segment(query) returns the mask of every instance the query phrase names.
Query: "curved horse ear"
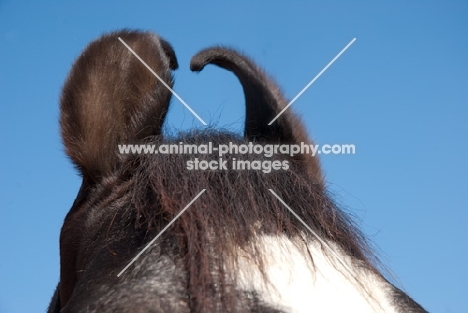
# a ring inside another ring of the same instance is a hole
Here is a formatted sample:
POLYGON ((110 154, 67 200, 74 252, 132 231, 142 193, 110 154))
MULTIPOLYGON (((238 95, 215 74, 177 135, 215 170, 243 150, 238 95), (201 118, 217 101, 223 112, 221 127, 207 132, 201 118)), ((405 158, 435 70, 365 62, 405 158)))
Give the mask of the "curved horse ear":
POLYGON ((174 85, 171 70, 178 68, 175 52, 168 42, 151 33, 125 30, 105 35, 90 44, 75 62, 64 86, 61 98, 61 109, 60 121, 62 137, 67 153, 86 181, 91 184, 99 181, 116 169, 119 165, 118 145, 138 142, 148 136, 159 135, 170 103, 171 93, 119 40, 119 37, 170 86, 174 85))
MULTIPOLYGON (((238 78, 243 88, 244 92, 246 105, 245 136, 248 140, 253 140, 271 143, 298 144, 311 144, 304 126, 299 117, 289 108, 285 111, 270 125, 268 124, 287 106, 287 102, 279 88, 254 62, 247 57, 232 49, 223 47, 211 47, 203 50, 193 56, 190 65, 191 71, 200 71, 208 64, 213 64, 233 72, 238 78)), ((317 157, 311 157, 310 154, 305 155, 299 154, 294 158, 299 162, 305 165, 309 173, 313 176, 316 183, 322 184, 323 182, 319 161, 317 157)))

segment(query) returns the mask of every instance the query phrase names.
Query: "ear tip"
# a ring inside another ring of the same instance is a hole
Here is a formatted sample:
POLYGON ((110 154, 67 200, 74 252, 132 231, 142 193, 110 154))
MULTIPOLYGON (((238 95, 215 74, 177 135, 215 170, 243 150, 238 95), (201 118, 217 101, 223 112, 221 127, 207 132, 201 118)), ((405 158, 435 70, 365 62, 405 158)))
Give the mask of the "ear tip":
POLYGON ((195 72, 199 72, 203 70, 206 64, 206 63, 199 59, 194 57, 191 61, 190 64, 190 70, 195 72))
POLYGON ((198 72, 203 70, 206 65, 210 64, 214 64, 222 67, 226 67, 225 61, 229 59, 229 56, 236 52, 232 49, 220 46, 214 46, 212 47, 206 48, 200 51, 193 56, 190 63, 190 70, 198 72))
POLYGON ((211 48, 207 48, 209 49, 204 49, 200 51, 192 57, 190 63, 190 67, 191 71, 195 71, 198 72, 204 69, 205 66, 213 61, 212 58, 213 53, 211 48))
POLYGON ((179 68, 179 64, 178 64, 177 60, 171 60, 170 65, 170 69, 173 70, 177 70, 179 68))
POLYGON ((169 69, 172 70, 177 70, 179 68, 179 64, 174 51, 172 54, 168 54, 167 51, 165 51, 168 58, 169 64, 169 69))
POLYGON ((165 54, 169 60, 169 68, 172 70, 177 70, 179 66, 175 51, 170 43, 164 39, 160 37, 158 37, 159 42, 165 54))

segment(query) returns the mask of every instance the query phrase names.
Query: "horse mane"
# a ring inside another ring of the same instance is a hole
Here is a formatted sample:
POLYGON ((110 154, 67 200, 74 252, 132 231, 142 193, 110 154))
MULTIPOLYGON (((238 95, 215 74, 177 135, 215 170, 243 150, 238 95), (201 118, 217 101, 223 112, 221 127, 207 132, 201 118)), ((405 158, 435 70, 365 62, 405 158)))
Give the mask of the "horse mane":
MULTIPOLYGON (((132 156, 124 163, 118 184, 129 183, 126 192, 130 193, 132 213, 136 227, 157 232, 161 231, 202 188, 207 191, 179 217, 167 232, 172 239, 168 241, 177 247, 177 255, 182 256, 188 269, 189 280, 188 288, 191 299, 200 310, 213 307, 212 295, 217 291, 222 299, 232 300, 224 303, 225 309, 233 306, 237 297, 230 297, 230 290, 224 279, 230 270, 237 268, 235 262, 229 270, 223 265, 228 260, 236 260, 238 255, 249 255, 262 273, 265 261, 260 252, 260 246, 256 239, 259 235, 282 236, 297 240, 298 244, 316 240, 304 227, 268 190, 273 189, 321 238, 335 243, 337 247, 356 260, 362 266, 376 272, 373 265, 369 245, 350 217, 337 206, 321 185, 311 183, 311 179, 299 161, 292 161, 289 171, 274 171, 267 173, 261 171, 187 171, 186 162, 196 157, 200 160, 218 160, 217 156, 202 154, 154 154, 132 156), (219 290, 213 288, 214 284, 220 285, 219 290)), ((181 142, 200 145, 211 142, 215 145, 227 143, 245 144, 246 140, 236 134, 211 129, 188 132, 162 142, 151 138, 148 143, 177 144, 181 142)), ((243 160, 254 161, 259 159, 257 155, 243 155, 243 160)), ((237 155, 226 155, 223 159, 230 165, 237 155)), ((274 156, 271 161, 292 160, 286 157, 274 156)))

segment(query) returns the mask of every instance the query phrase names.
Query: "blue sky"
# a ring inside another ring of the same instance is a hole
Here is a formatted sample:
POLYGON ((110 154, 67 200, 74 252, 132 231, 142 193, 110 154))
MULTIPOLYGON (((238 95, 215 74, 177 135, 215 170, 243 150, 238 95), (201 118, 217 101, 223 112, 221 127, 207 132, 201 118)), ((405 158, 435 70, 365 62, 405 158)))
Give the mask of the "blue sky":
MULTIPOLYGON (((123 28, 143 29, 157 32, 173 45, 181 68, 175 72, 175 90, 207 123, 242 131, 244 106, 241 86, 232 74, 212 66, 197 75, 189 71, 189 60, 198 50, 214 44, 230 45, 254 58, 281 86, 290 100, 353 38, 358 39, 291 107, 302 116, 311 135, 318 144, 352 143, 356 145, 356 155, 321 156, 329 187, 341 203, 356 216, 365 232, 375 245, 380 258, 393 274, 393 280, 431 312, 468 312, 466 293, 468 254, 467 236, 468 212, 467 192, 468 128, 468 2, 464 1, 299 1, 173 2, 159 5, 156 1, 127 2, 55 1, 0 1, 0 313, 44 312, 59 277, 58 241, 61 224, 78 191, 80 179, 63 152, 58 130, 58 100, 61 87, 73 61, 89 42, 105 32, 123 28)), ((166 126, 174 130, 202 126, 177 100, 173 100, 166 126)))

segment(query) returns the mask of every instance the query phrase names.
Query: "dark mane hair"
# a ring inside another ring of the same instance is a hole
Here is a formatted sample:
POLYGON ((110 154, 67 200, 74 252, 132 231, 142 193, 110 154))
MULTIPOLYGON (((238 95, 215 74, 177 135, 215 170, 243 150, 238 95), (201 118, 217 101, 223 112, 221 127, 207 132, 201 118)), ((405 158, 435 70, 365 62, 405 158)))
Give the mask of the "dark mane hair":
MULTIPOLYGON (((264 262, 255 238, 260 234, 275 236, 284 234, 301 242, 316 240, 300 223, 268 190, 273 189, 294 211, 323 238, 334 242, 349 255, 355 257, 363 266, 374 269, 368 257, 369 248, 364 238, 346 214, 341 211, 328 196, 321 185, 311 183, 312 178, 304 169, 303 164, 297 161, 293 161, 289 170, 266 173, 260 170, 252 171, 188 171, 185 167, 188 161, 196 157, 200 160, 218 160, 217 156, 201 154, 197 155, 174 154, 170 155, 157 155, 137 156, 128 160, 130 164, 125 170, 123 176, 133 183, 129 187, 137 217, 136 224, 159 232, 203 188, 207 191, 174 224, 168 232, 174 236, 172 243, 176 240, 177 254, 184 257, 188 270, 189 280, 188 289, 191 298, 201 310, 212 307, 213 293, 221 291, 224 298, 229 296, 229 289, 223 290, 227 283, 221 280, 226 276, 226 270, 222 265, 228 260, 241 253, 249 255, 261 270, 264 262), (213 290, 213 284, 219 284, 219 290, 213 290), (199 304, 201 298, 203 303, 199 304)), ((195 144, 204 144, 211 142, 215 145, 231 142, 245 145, 246 140, 233 134, 211 130, 185 134, 164 143, 174 143, 185 142, 195 144)), ((238 155, 228 155, 223 158, 230 165, 234 159, 239 159, 238 155)), ((243 160, 254 161, 259 159, 256 155, 241 156, 243 160)), ((276 156, 271 161, 292 160, 276 156)), ((231 307, 234 303, 225 303, 224 311, 231 307)))
MULTIPOLYGON (((63 139, 68 154, 83 176, 83 183, 77 198, 65 220, 61 235, 61 278, 49 312, 159 312, 281 312, 263 303, 254 290, 241 290, 236 287, 238 259, 249 258, 263 275, 266 260, 258 236, 285 236, 307 253, 307 259, 315 260, 305 243, 317 240, 268 190, 273 190, 322 238, 351 258, 353 264, 383 278, 375 267, 373 255, 364 237, 351 220, 334 202, 326 191, 318 159, 309 155, 290 156, 275 154, 271 157, 249 154, 227 154, 222 157, 230 167, 234 159, 287 162, 289 168, 265 172, 261 170, 187 170, 187 162, 196 158, 200 160, 219 160, 219 156, 211 154, 118 154, 118 144, 176 145, 180 143, 196 145, 211 143, 215 146, 231 142, 237 144, 284 144, 311 143, 300 120, 289 108, 271 127, 266 124, 288 104, 276 84, 248 58, 229 48, 217 47, 205 49, 192 58, 191 69, 199 72, 206 64, 214 64, 234 72, 242 84, 246 100, 245 136, 215 129, 193 130, 173 136, 162 135, 161 130, 170 101, 170 92, 119 42, 118 36, 135 50, 162 79, 172 87, 172 70, 178 67, 175 53, 167 42, 153 34, 133 31, 123 31, 107 35, 89 45, 74 65, 63 91, 61 102, 61 122, 63 139), (202 189, 206 190, 120 278, 116 276, 202 189)), ((394 293, 401 308, 424 310, 396 287, 394 293)))

